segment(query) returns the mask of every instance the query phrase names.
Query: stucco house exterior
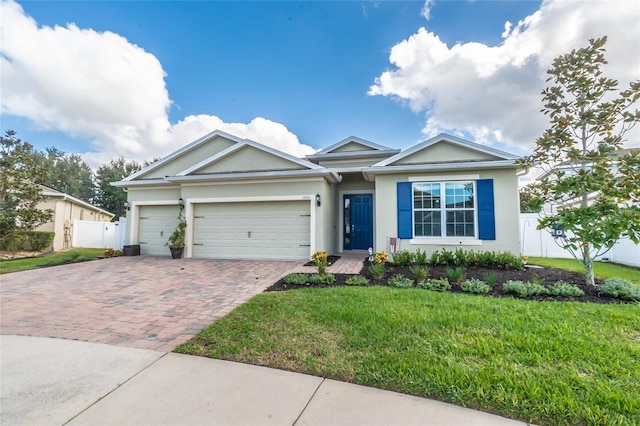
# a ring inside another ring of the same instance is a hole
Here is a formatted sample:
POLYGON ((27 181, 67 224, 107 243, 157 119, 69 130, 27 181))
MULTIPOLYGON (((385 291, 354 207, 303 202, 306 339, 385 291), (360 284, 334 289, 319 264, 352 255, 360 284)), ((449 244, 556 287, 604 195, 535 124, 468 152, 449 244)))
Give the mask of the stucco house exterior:
POLYGON ((42 193, 45 199, 38 204, 38 208, 43 210, 50 209, 53 211, 53 220, 40 226, 35 230, 41 231, 54 232, 55 234, 52 246, 52 251, 59 251, 67 248, 71 248, 74 228, 73 227, 74 220, 108 222, 112 220, 114 214, 99 208, 70 195, 42 185, 42 193))
POLYGON ((297 158, 256 142, 218 131, 214 131, 113 185, 124 187, 128 194, 127 240, 129 244, 140 244, 142 254, 170 255, 165 243, 177 224, 179 202, 184 204, 187 224, 185 257, 233 259, 308 259, 313 252, 323 249, 332 254, 356 250, 391 251, 390 242, 396 241, 396 249, 435 251, 444 248, 452 250, 458 247, 483 251, 508 251, 520 254, 518 182, 516 156, 452 136, 442 134, 402 151, 355 137, 349 137, 304 159, 297 158))

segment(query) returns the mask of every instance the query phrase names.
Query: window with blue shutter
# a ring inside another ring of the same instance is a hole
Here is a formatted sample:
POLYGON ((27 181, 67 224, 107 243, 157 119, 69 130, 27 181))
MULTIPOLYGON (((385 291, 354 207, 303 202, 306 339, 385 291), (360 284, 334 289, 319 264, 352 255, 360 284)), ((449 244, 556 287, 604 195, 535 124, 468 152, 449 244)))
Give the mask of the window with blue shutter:
POLYGON ((412 182, 397 182, 397 212, 398 234, 398 238, 405 239, 410 239, 413 237, 412 228, 413 228, 412 221, 412 182))

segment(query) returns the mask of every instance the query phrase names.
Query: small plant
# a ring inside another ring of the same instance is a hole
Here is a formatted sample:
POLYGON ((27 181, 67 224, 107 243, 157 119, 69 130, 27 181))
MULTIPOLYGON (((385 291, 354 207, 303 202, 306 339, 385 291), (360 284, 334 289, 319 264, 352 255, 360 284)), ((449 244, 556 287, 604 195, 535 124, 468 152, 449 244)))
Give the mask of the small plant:
POLYGON ((542 286, 544 286, 545 282, 545 281, 542 277, 536 276, 532 278, 531 283, 542 286))
POLYGON ((361 275, 356 275, 346 279, 345 283, 346 285, 361 286, 365 286, 369 284, 369 280, 365 277, 361 275))
POLYGON ((421 251, 420 249, 416 249, 418 250, 414 253, 412 255, 413 258, 412 261, 415 265, 426 265, 427 263, 427 255, 426 251, 421 251))
POLYGON ((428 272, 427 268, 423 266, 415 265, 410 268, 410 270, 414 276, 415 276, 417 281, 423 281, 427 278, 428 274, 428 272))
POLYGON ((121 250, 115 250, 111 248, 110 248, 103 251, 103 257, 108 258, 121 256, 122 252, 121 250))
POLYGON ((629 281, 622 279, 616 278, 608 280, 600 286, 600 293, 604 294, 607 296, 623 300, 636 301, 640 301, 640 290, 636 289, 632 287, 629 281))
POLYGON ((465 292, 475 294, 487 294, 491 290, 491 286, 481 280, 472 278, 464 281, 461 285, 461 289, 465 292))
POLYGON ((446 279, 442 278, 443 279, 431 279, 426 281, 422 281, 418 282, 417 286, 423 289, 442 292, 451 290, 451 285, 446 279))
POLYGON ((307 274, 301 273, 292 273, 285 276, 284 281, 285 284, 294 285, 305 285, 309 282, 309 278, 307 274))
POLYGON ((411 252, 407 250, 401 250, 393 255, 393 262, 395 265, 404 266, 409 266, 412 264, 413 256, 411 252))
POLYGON ((584 292, 578 287, 567 283, 562 281, 558 281, 548 288, 548 293, 553 296, 576 297, 584 296, 584 292))
POLYGON ((526 282, 510 280, 503 284, 503 292, 513 294, 519 297, 524 298, 530 296, 544 295, 549 293, 549 290, 544 286, 538 283, 526 282))
POLYGON ((445 249, 443 249, 440 255, 438 260, 439 264, 447 265, 448 266, 455 266, 455 256, 453 252, 448 251, 445 249))
POLYGON ((369 265, 368 269, 369 271, 372 275, 374 279, 379 279, 383 277, 385 272, 385 264, 383 263, 375 263, 370 265, 369 265))
POLYGON ((318 275, 319 273, 321 275, 326 273, 326 271, 328 260, 327 252, 325 251, 319 251, 312 254, 311 259, 314 263, 318 271, 318 275))
POLYGON ((377 264, 384 264, 387 262, 388 262, 389 257, 387 253, 385 252, 376 252, 374 256, 374 263, 377 264))
POLYGON ((450 283, 457 283, 463 281, 464 277, 464 268, 460 267, 447 267, 445 273, 445 275, 447 279, 450 283))
POLYGON ((319 274, 314 274, 309 277, 309 282, 313 285, 330 285, 334 283, 335 281, 335 277, 333 274, 329 273, 322 273, 324 274, 317 273, 319 274))
POLYGON ((410 279, 401 274, 398 274, 394 276, 387 282, 390 287, 399 288, 409 288, 413 286, 413 281, 410 279))
POLYGON ((493 287, 497 282, 498 276, 496 272, 489 272, 484 275, 484 281, 489 285, 493 287))

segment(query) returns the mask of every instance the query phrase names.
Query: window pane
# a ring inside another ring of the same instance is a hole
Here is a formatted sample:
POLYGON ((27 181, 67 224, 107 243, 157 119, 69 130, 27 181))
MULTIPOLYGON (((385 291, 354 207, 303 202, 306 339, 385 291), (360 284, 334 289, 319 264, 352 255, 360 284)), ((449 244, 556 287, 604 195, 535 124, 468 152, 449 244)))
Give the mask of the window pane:
POLYGON ((414 208, 418 209, 427 208, 440 208, 440 183, 423 183, 421 184, 414 184, 413 188, 414 208))
POLYGON ((466 210, 464 211, 448 211, 446 215, 446 224, 447 236, 459 236, 474 237, 474 211, 470 210, 466 210))
POLYGON ((438 211, 416 211, 414 214, 414 234, 416 237, 425 236, 441 236, 441 213, 438 211))
POLYGON ((474 208, 474 201, 473 186, 472 182, 446 182, 445 186, 446 208, 474 208))

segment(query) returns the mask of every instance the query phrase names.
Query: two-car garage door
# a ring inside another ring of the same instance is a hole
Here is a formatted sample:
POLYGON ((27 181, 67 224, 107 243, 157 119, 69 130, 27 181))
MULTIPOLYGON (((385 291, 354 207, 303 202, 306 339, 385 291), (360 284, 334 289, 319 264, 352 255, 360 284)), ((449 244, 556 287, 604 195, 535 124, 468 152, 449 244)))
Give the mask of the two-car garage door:
POLYGON ((229 203, 195 204, 194 212, 193 257, 235 259, 308 259, 310 248, 310 201, 285 201, 275 202, 229 203))
MULTIPOLYGON (((310 250, 310 201, 270 201, 268 202, 243 202, 194 204, 193 217, 193 245, 192 256, 198 258, 245 259, 308 259, 310 250)), ((169 255, 169 250, 164 244, 177 225, 178 205, 170 206, 141 206, 139 213, 139 239, 141 254, 160 255, 169 255)))

